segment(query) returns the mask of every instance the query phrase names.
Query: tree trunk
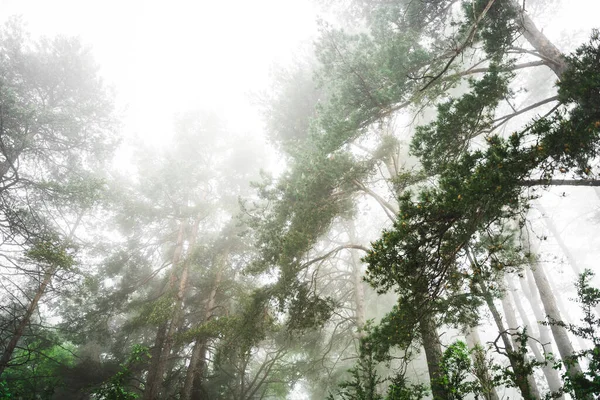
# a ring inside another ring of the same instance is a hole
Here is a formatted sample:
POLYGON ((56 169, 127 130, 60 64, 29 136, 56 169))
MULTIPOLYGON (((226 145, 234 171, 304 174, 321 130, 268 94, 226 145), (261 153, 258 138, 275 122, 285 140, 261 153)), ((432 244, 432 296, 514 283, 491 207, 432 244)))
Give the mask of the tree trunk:
MULTIPOLYGON (((366 323, 365 300, 365 290, 364 286, 362 265, 356 249, 351 249, 352 270, 354 291, 355 309, 355 315, 356 325, 359 337, 363 337, 364 335, 363 329, 366 323)), ((354 224, 351 220, 348 225, 348 234, 351 243, 357 243, 354 224)))
POLYGON ((56 271, 56 267, 52 267, 48 271, 44 273, 43 279, 28 307, 25 314, 17 326, 17 327, 6 347, 0 359, 0 378, 8 365, 13 353, 27 326, 30 322, 32 316, 36 309, 38 304, 53 276, 56 271))
MULTIPOLYGON (((566 328, 553 322, 550 326, 558 351, 565 365, 568 375, 571 379, 575 379, 582 374, 582 370, 577 360, 573 356, 575 352, 569 338, 566 328)), ((540 295, 541 300, 545 310, 546 314, 551 321, 562 322, 562 318, 557 305, 556 300, 553 294, 546 276, 540 265, 533 265, 531 268, 534 279, 540 295)), ((582 399, 587 397, 583 396, 582 399)))
POLYGON ((420 331, 427 362, 433 398, 435 400, 444 400, 449 399, 449 394, 440 383, 442 378, 440 368, 440 364, 442 356, 442 350, 434 319, 430 315, 425 315, 421 318, 420 325, 420 331))
POLYGON ((567 62, 562 53, 536 26, 532 20, 518 2, 513 0, 511 2, 512 6, 517 12, 519 16, 518 21, 523 31, 523 36, 540 55, 544 60, 548 62, 548 67, 556 74, 559 79, 568 67, 567 62))
MULTIPOLYGON (((507 325, 507 329, 514 330, 517 334, 519 326, 514 310, 510 301, 509 293, 505 293, 501 300, 503 309, 506 317, 507 325)), ((511 335, 510 338, 514 351, 522 357, 522 362, 529 363, 529 358, 527 354, 523 354, 523 349, 519 340, 516 340, 514 335, 511 335)), ((538 388, 534 378, 532 374, 528 374, 527 377, 528 384, 530 388, 538 388)), ((538 353, 541 356, 538 349, 534 346, 535 350, 537 350, 536 357, 538 353)), ((531 339, 528 339, 528 343, 532 341, 531 339)))
MULTIPOLYGON (((45 293, 47 287, 58 270, 57 266, 51 266, 44 274, 41 282, 23 317, 17 326, 17 327, 0 358, 0 377, 7 368, 13 353, 27 326, 30 322, 31 318, 37 307, 40 300, 45 293)), ((79 226, 84 214, 83 212, 78 215, 74 224, 70 227, 70 231, 66 241, 69 242, 73 239, 75 232, 79 226)))
POLYGON ((465 337, 468 347, 471 351, 471 357, 473 362, 475 375, 479 381, 482 389, 482 394, 485 400, 500 400, 495 388, 492 378, 489 371, 484 350, 476 327, 469 327, 465 329, 465 337))
MULTIPOLYGON (((194 388, 200 388, 203 375, 206 368, 207 348, 207 341, 203 337, 196 340, 193 348, 189 366, 187 370, 183 388, 182 387, 181 400, 188 400, 199 397, 196 395, 192 396, 194 392, 198 392, 194 388)), ((223 271, 225 267, 227 256, 217 257, 217 269, 212 289, 207 300, 204 312, 204 323, 212 317, 212 313, 215 306, 217 292, 221 283, 223 271)))
POLYGON ((484 298, 491 312, 498 329, 500 337, 504 345, 506 354, 508 358, 515 376, 515 382, 525 400, 539 400, 540 397, 537 386, 531 386, 526 374, 525 374, 521 365, 520 355, 515 352, 499 312, 496 307, 492 296, 483 284, 479 284, 480 288, 484 296, 484 298))
POLYGON ((571 268, 578 277, 582 272, 581 268, 569 249, 564 242, 558 230, 551 217, 547 213, 539 201, 535 201, 534 204, 535 208, 540 212, 543 217, 545 224, 553 238, 555 239, 571 268))
MULTIPOLYGON (((548 326, 543 326, 546 328, 544 336, 540 328, 540 343, 531 338, 528 339, 528 343, 538 362, 542 363, 546 361, 545 354, 552 352, 551 345, 551 339, 548 333, 548 326), (544 350, 544 354, 541 353, 539 349, 538 344, 541 344, 544 350)), ((527 329, 528 335, 533 335, 534 331, 527 314, 516 291, 516 289, 510 277, 506 277, 506 281, 508 285, 508 289, 512 294, 514 301, 514 303, 520 315, 524 325, 527 329)), ((563 385, 557 370, 549 363, 542 367, 545 376, 551 391, 555 393, 559 391, 563 385)), ((561 395, 558 399, 564 399, 561 395)))
MULTIPOLYGON (((174 312, 170 322, 166 322, 159 327, 157 332, 153 357, 149 368, 149 372, 145 387, 143 400, 158 400, 159 398, 167 361, 173 344, 175 329, 178 323, 179 311, 181 304, 179 299, 182 290, 182 286, 187 284, 187 272, 184 265, 184 274, 182 270, 179 289, 176 295, 176 300, 173 308, 174 312)), ((177 278, 177 269, 180 264, 183 252, 185 231, 187 224, 185 220, 180 222, 177 239, 172 260, 171 275, 169 281, 169 292, 174 290, 177 278)))

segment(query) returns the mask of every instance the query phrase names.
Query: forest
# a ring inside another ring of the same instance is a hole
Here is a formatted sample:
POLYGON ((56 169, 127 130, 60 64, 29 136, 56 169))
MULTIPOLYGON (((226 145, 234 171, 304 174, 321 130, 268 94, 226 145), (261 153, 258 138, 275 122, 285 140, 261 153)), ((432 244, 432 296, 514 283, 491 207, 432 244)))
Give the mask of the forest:
MULTIPOLYGON (((156 88, 155 108, 141 113, 160 133, 127 135, 127 111, 119 102, 119 89, 108 84, 94 49, 78 36, 30 34, 26 16, 3 17, 0 35, 0 399, 43 400, 237 400, 298 399, 323 400, 600 399, 600 281, 597 264, 600 211, 600 31, 564 19, 564 31, 544 29, 545 19, 570 2, 553 0, 313 0, 319 15, 316 34, 287 62, 271 66, 268 83, 252 99, 260 118, 260 134, 232 127, 232 120, 244 119, 233 104, 226 112, 195 103, 167 113, 171 98, 159 95, 159 78, 144 85, 156 88), (169 115, 170 127, 159 124, 159 114, 169 115)), ((201 52, 203 62, 228 71, 244 68, 244 60, 228 66, 190 46, 167 44, 174 51, 201 52)), ((591 0, 577 13, 596 15, 600 8, 591 0)))

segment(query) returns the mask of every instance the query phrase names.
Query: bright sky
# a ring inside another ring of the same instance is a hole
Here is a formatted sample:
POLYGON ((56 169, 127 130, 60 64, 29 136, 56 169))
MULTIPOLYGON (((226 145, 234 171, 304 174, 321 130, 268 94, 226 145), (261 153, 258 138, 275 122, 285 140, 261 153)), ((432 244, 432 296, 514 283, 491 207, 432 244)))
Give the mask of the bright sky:
POLYGON ((148 0, 114 0, 96 1, 74 0, 0 0, 0 20, 14 14, 21 14, 34 35, 48 35, 63 34, 80 36, 85 43, 92 45, 96 58, 107 81, 117 89, 119 106, 125 110, 125 135, 136 134, 151 142, 159 142, 162 135, 170 130, 174 113, 195 108, 216 111, 234 130, 259 131, 259 116, 250 106, 250 94, 266 89, 271 66, 291 59, 294 49, 300 44, 307 41, 316 28, 316 17, 311 2, 307 0, 231 0, 227 1, 185 0, 158 1, 148 0))

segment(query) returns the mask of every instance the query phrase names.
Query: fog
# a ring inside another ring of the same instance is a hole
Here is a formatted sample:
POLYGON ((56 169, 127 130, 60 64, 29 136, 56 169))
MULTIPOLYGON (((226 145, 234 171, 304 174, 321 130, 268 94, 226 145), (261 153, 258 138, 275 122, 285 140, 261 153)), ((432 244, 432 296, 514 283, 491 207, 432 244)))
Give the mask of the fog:
POLYGON ((597 275, 600 186, 600 61, 599 4, 594 0, 467 1, 439 0, 271 0, 215 2, 102 1, 0 1, 0 399, 305 399, 318 400, 591 399, 600 397, 600 279, 597 275))

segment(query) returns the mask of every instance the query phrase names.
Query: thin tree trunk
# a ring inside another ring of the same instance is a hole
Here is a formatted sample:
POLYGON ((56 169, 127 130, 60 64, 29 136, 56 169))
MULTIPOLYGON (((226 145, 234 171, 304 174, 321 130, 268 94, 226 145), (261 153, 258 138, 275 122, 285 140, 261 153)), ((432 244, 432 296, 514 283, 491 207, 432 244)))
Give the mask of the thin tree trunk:
POLYGON ((35 311, 39 302, 39 301, 44 294, 47 287, 56 271, 55 266, 46 272, 45 273, 42 281, 28 307, 25 314, 21 320, 7 345, 0 359, 0 377, 7 367, 14 351, 26 328, 30 321, 31 317, 35 311))
MULTIPOLYGON (((187 284, 187 272, 185 275, 186 282, 182 282, 184 277, 182 272, 182 276, 174 307, 174 314, 170 322, 166 322, 158 328, 153 355, 151 361, 144 391, 143 400, 155 400, 159 399, 162 384, 167 360, 170 353, 173 342, 173 337, 178 317, 177 305, 181 306, 179 302, 179 297, 182 284, 187 284)), ((184 219, 179 225, 178 234, 172 260, 171 274, 169 281, 169 291, 173 291, 177 280, 177 269, 180 264, 183 252, 185 231, 187 223, 184 219)))
POLYGON ((578 276, 582 273, 580 266, 563 240, 558 230, 551 217, 547 213, 542 205, 539 201, 535 201, 534 204, 536 209, 542 214, 545 224, 552 236, 556 241, 570 266, 574 273, 578 276))
MULTIPOLYGON (((359 337, 363 337, 364 333, 362 330, 366 324, 365 301, 365 291, 363 279, 363 274, 361 262, 356 249, 351 249, 352 268, 354 292, 356 325, 359 337)), ((354 224, 351 220, 348 225, 348 234, 351 243, 357 243, 354 224)))
MULTIPOLYGON (((508 329, 517 331, 519 327, 519 325, 508 293, 505 293, 501 300, 502 305, 506 319, 508 329)), ((511 335, 510 338, 515 352, 521 355, 523 362, 528 363, 530 358, 525 354, 523 354, 523 349, 520 341, 515 339, 515 336, 511 335)), ((532 373, 527 376, 528 383, 530 388, 538 388, 532 373)), ((534 354, 541 356, 539 350, 534 345, 534 354), (537 350, 537 354, 536 354, 535 350, 537 350)), ((531 339, 528 339, 528 343, 532 341, 531 339)))
MULTIPOLYGON (((203 375, 206 368, 207 348, 206 339, 196 339, 193 349, 189 365, 187 370, 183 388, 182 387, 181 400, 190 400, 195 388, 200 388, 203 375)), ((204 323, 212 317, 212 313, 216 303, 216 296, 221 283, 223 271, 225 267, 227 255, 217 257, 217 269, 213 286, 206 304, 204 312, 204 323)), ((193 396, 195 399, 198 396, 193 396)))
POLYGON ((469 327, 465 329, 465 337, 468 347, 471 351, 471 357, 473 362, 475 374, 482 388, 482 394, 485 400, 500 400, 495 387, 487 365, 485 353, 476 327, 469 327))
POLYGON ((449 399, 449 394, 441 384, 441 375, 440 364, 442 356, 442 350, 434 319, 430 315, 425 315, 421 318, 420 325, 420 331, 428 367, 430 381, 433 397, 436 400, 444 400, 449 399))
POLYGON ((525 400, 539 400, 540 396, 536 385, 531 386, 528 378, 521 365, 520 358, 521 356, 515 352, 499 312, 496 307, 492 296, 482 283, 479 287, 484 295, 484 298, 491 312, 498 329, 500 337, 504 345, 507 357, 508 358, 515 376, 515 382, 525 400))
MULTIPOLYGON (((531 338, 528 338, 528 343, 535 356, 537 361, 541 363, 545 362, 546 358, 545 354, 551 352, 551 341, 550 337, 542 337, 541 330, 540 331, 540 343, 531 338), (542 345, 544 350, 544 355, 539 349, 538 344, 542 345)), ((508 288, 512 295, 516 307, 525 327, 527 328, 528 335, 533 335, 533 327, 530 322, 527 314, 516 291, 514 284, 511 278, 507 276, 506 281, 508 285, 508 288)), ((557 370, 549 363, 542 367, 545 376, 551 391, 555 393, 559 391, 563 385, 557 370)), ((561 395, 558 399, 564 399, 561 395)), ((549 333, 547 329, 545 332, 549 333)))
MULTIPOLYGON (((577 360, 573 356, 575 352, 569 338, 566 328, 555 323, 551 323, 550 327, 559 353, 565 365, 568 375, 571 379, 575 379, 582 374, 582 370, 577 360)), ((547 278, 541 266, 537 265, 533 265, 531 269, 546 314, 549 317, 550 321, 561 322, 563 321, 547 278)), ((581 397, 582 399, 587 397, 581 397)))
MULTIPOLYGON (((17 326, 17 327, 0 358, 0 377, 7 368, 13 353, 27 326, 30 322, 31 318, 37 307, 40 300, 44 294, 54 275, 59 269, 55 266, 51 266, 44 274, 41 282, 23 317, 17 326)), ((80 224, 84 214, 83 212, 77 216, 77 218, 70 230, 67 240, 68 243, 73 239, 75 232, 80 224)))

